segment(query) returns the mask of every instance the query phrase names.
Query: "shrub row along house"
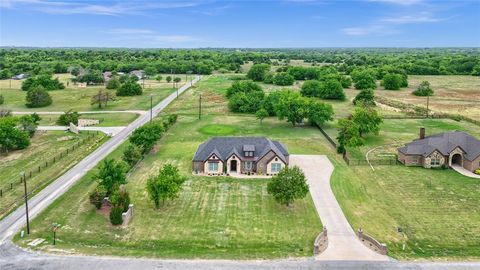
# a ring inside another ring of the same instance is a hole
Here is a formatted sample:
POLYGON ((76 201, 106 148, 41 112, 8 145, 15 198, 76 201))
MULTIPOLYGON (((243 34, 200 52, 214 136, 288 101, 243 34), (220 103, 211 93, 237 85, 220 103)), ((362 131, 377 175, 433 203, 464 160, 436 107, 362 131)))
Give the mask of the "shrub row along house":
POLYGON ((398 149, 398 157, 399 161, 408 166, 422 166, 426 168, 461 166, 467 170, 473 172, 480 167, 480 140, 462 131, 454 131, 437 134, 425 137, 425 129, 421 127, 419 138, 404 146, 398 149))
POLYGON ((276 175, 283 167, 288 166, 289 160, 289 154, 286 147, 282 143, 263 137, 215 137, 199 145, 193 159, 193 173, 197 174, 218 175, 225 175, 245 174, 250 175, 254 174, 263 175, 276 175))

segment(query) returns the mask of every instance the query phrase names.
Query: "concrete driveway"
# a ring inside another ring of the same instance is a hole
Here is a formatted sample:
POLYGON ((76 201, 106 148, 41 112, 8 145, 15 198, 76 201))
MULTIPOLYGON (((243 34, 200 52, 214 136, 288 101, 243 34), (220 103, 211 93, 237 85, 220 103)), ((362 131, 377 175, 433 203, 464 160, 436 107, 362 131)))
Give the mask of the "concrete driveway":
POLYGON ((472 178, 476 178, 480 179, 480 175, 474 174, 473 172, 469 171, 461 166, 456 164, 452 164, 452 169, 465 176, 472 178))
POLYGON ((326 156, 320 155, 290 155, 290 165, 295 165, 301 168, 306 176, 312 198, 323 225, 328 229, 328 245, 327 249, 316 257, 317 260, 352 260, 359 261, 363 260, 374 261, 388 261, 389 257, 376 253, 360 242, 344 215, 334 195, 330 185, 330 178, 334 169, 333 165, 326 156))

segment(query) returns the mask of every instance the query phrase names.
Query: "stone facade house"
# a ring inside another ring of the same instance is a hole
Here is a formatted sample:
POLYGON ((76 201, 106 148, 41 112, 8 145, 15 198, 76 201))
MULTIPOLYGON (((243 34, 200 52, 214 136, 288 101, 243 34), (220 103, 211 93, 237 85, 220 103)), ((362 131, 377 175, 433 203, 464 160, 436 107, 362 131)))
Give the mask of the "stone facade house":
POLYGON ((398 149, 398 160, 402 163, 408 166, 421 166, 426 168, 443 167, 450 167, 457 165, 462 167, 469 171, 473 172, 480 167, 480 140, 462 131, 456 131, 446 132, 425 137, 425 129, 421 127, 419 138, 398 149))
POLYGON ((194 174, 220 175, 245 174, 250 175, 254 174, 263 175, 276 175, 281 169, 289 164, 289 154, 286 147, 282 143, 263 137, 215 137, 199 145, 192 162, 192 170, 194 174))

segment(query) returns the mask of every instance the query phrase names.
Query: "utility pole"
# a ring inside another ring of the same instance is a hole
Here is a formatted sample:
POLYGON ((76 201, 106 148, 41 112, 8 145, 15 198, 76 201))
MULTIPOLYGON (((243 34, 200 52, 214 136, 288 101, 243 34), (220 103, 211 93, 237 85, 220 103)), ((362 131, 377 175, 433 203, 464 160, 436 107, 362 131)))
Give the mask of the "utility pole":
POLYGON ((202 97, 200 93, 199 100, 199 120, 201 120, 201 107, 202 97))
POLYGON ((153 112, 153 94, 151 94, 150 97, 150 123, 152 122, 153 112))
POLYGON ((30 230, 29 221, 29 217, 28 200, 27 188, 25 172, 23 172, 23 177, 24 189, 24 193, 26 212, 27 231, 27 234, 29 234, 30 230))
POLYGON ((430 117, 429 116, 429 96, 427 96, 427 107, 426 118, 430 117))

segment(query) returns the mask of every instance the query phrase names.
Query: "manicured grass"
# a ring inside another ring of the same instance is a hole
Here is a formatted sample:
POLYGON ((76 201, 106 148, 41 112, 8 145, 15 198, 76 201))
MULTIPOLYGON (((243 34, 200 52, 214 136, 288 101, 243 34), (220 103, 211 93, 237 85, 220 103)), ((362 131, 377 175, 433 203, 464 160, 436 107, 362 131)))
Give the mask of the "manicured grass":
POLYGON ((354 230, 360 228, 380 241, 387 244, 389 251, 389 256, 399 259, 478 260, 480 256, 480 205, 480 181, 460 175, 452 170, 433 170, 416 167, 394 166, 376 166, 374 173, 368 166, 346 167, 338 157, 331 184, 335 195, 354 230), (398 227, 403 232, 398 232, 398 227))
POLYGON ((29 190, 45 185, 54 180, 98 147, 102 143, 105 136, 101 133, 97 134, 95 138, 84 141, 81 147, 71 150, 72 145, 86 138, 90 134, 85 132, 77 135, 60 131, 49 131, 47 132, 38 132, 31 140, 31 144, 27 149, 12 151, 7 155, 0 155, 0 187, 3 191, 2 197, 0 197, 0 218, 18 205, 11 205, 23 195, 23 186, 19 181, 21 175, 24 171, 28 177, 32 170, 32 177, 27 179, 29 190), (52 162, 53 156, 57 157, 55 163, 44 168, 46 162, 52 162), (59 153, 64 153, 68 148, 70 153, 58 159, 59 153), (13 189, 10 189, 10 183, 13 183, 13 189), (40 165, 41 171, 37 172, 40 165))
MULTIPOLYGON (((82 114, 80 118, 87 119, 97 119, 101 122, 96 126, 126 126, 130 123, 134 121, 138 116, 138 114, 132 113, 93 113, 91 114, 82 114)), ((41 118, 39 125, 58 125, 56 122, 60 115, 55 115, 47 114, 49 115, 44 114, 44 115, 40 114, 41 118)))
MULTIPOLYGON (((456 130, 465 131, 474 136, 480 139, 480 128, 477 126, 468 122, 463 121, 459 122, 448 119, 384 119, 384 123, 381 125, 379 135, 370 134, 365 136, 365 145, 361 147, 347 149, 350 156, 357 159, 365 159, 365 154, 374 147, 385 146, 378 149, 376 153, 381 155, 385 153, 389 153, 396 154, 397 148, 419 137, 419 131, 420 127, 425 127, 427 136, 447 131, 452 131, 456 130)), ((334 126, 328 126, 329 131, 327 131, 335 140, 337 131, 334 126)), ((368 157, 373 158, 373 156, 368 157)))
MULTIPOLYGON (((15 238, 22 245, 35 238, 45 238, 48 242, 36 248, 50 250, 51 236, 50 226, 53 221, 63 225, 58 234, 57 248, 79 253, 124 255, 175 258, 231 258, 239 259, 287 257, 294 256, 310 256, 313 252, 313 242, 322 227, 309 195, 304 199, 296 201, 290 208, 277 204, 266 191, 267 179, 235 179, 224 177, 200 177, 191 175, 191 160, 199 144, 211 137, 221 135, 227 130, 233 135, 266 136, 279 140, 286 144, 291 153, 321 153, 324 146, 314 147, 309 145, 322 138, 317 129, 311 127, 293 128, 288 123, 271 118, 265 120, 262 125, 254 116, 234 115, 204 115, 200 121, 196 115, 182 114, 176 123, 154 148, 153 152, 145 158, 129 176, 127 185, 135 210, 135 216, 127 228, 111 227, 107 217, 99 214, 88 201, 88 194, 95 186, 91 172, 69 191, 33 221, 31 235, 26 239, 15 238), (147 179, 158 172, 159 168, 166 163, 172 163, 178 166, 181 172, 188 178, 178 199, 169 201, 158 210, 154 209, 153 204, 148 198, 145 188, 147 179)), ((171 112, 180 104, 191 105, 198 99, 193 95, 188 95, 189 90, 167 110, 171 112)), ((207 78, 196 90, 211 85, 207 78)), ((115 150, 111 156, 118 157, 122 150, 115 150)))

